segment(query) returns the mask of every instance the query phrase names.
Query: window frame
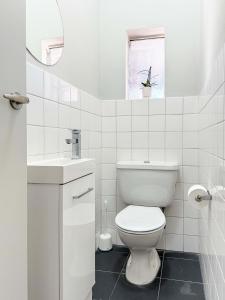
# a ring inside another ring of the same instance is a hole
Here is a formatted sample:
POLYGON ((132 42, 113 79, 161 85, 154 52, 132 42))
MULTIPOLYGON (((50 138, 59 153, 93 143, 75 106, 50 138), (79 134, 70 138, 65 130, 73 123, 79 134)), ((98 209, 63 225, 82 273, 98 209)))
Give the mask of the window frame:
MULTIPOLYGON (((164 30, 165 29, 159 28, 158 30, 160 31, 159 33, 147 34, 147 30, 148 31, 152 29, 146 29, 134 30, 138 33, 136 34, 129 34, 129 32, 134 32, 132 31, 127 31, 126 48, 126 63, 125 68, 126 68, 125 72, 126 76, 125 83, 125 94, 126 100, 128 100, 132 101, 134 99, 129 99, 129 84, 128 86, 129 78, 129 43, 133 41, 145 40, 152 39, 160 39, 160 38, 164 39, 164 95, 161 97, 156 99, 163 99, 165 98, 166 90, 166 54, 166 36, 164 30), (146 34, 143 34, 144 31, 146 31, 146 34)), ((137 100, 141 100, 144 98, 139 98, 141 99, 137 99, 137 100)), ((153 29, 153 30, 157 30, 157 29, 153 29)))

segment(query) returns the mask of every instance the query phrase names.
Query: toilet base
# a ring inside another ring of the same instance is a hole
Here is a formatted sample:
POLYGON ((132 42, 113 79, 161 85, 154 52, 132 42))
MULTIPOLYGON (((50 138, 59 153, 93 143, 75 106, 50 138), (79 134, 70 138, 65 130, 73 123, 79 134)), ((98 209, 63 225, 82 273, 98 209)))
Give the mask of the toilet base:
POLYGON ((159 256, 155 248, 151 248, 153 249, 130 249, 131 253, 128 260, 126 268, 126 279, 131 283, 137 285, 146 285, 154 281, 158 273, 161 263, 159 256))

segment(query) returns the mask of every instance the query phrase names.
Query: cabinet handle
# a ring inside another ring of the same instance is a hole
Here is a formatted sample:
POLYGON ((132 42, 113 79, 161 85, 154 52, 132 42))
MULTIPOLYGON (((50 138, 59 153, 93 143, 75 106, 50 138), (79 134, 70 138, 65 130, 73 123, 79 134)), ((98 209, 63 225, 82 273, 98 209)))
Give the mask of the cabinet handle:
POLYGON ((80 199, 80 198, 94 190, 94 188, 88 188, 87 191, 86 191, 79 195, 73 196, 73 200, 75 200, 80 199))

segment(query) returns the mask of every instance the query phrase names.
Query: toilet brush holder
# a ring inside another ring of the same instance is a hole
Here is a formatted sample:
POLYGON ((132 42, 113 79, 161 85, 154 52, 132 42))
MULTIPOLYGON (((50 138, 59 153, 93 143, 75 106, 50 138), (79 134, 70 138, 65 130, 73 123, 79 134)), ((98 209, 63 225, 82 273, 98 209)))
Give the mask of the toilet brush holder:
POLYGON ((112 248, 112 237, 110 233, 102 233, 104 234, 100 234, 99 241, 99 249, 102 251, 110 251, 112 248))

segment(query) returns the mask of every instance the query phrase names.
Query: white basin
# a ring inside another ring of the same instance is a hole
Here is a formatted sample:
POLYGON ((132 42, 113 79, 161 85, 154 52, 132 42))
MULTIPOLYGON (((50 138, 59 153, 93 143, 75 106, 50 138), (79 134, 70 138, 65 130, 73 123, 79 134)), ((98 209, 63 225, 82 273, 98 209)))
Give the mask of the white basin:
POLYGON ((28 176, 28 183, 39 183, 60 184, 64 184, 74 180, 91 173, 95 171, 95 159, 79 159, 75 160, 69 159, 55 159, 53 160, 45 160, 32 163, 29 163, 27 168, 28 176))

